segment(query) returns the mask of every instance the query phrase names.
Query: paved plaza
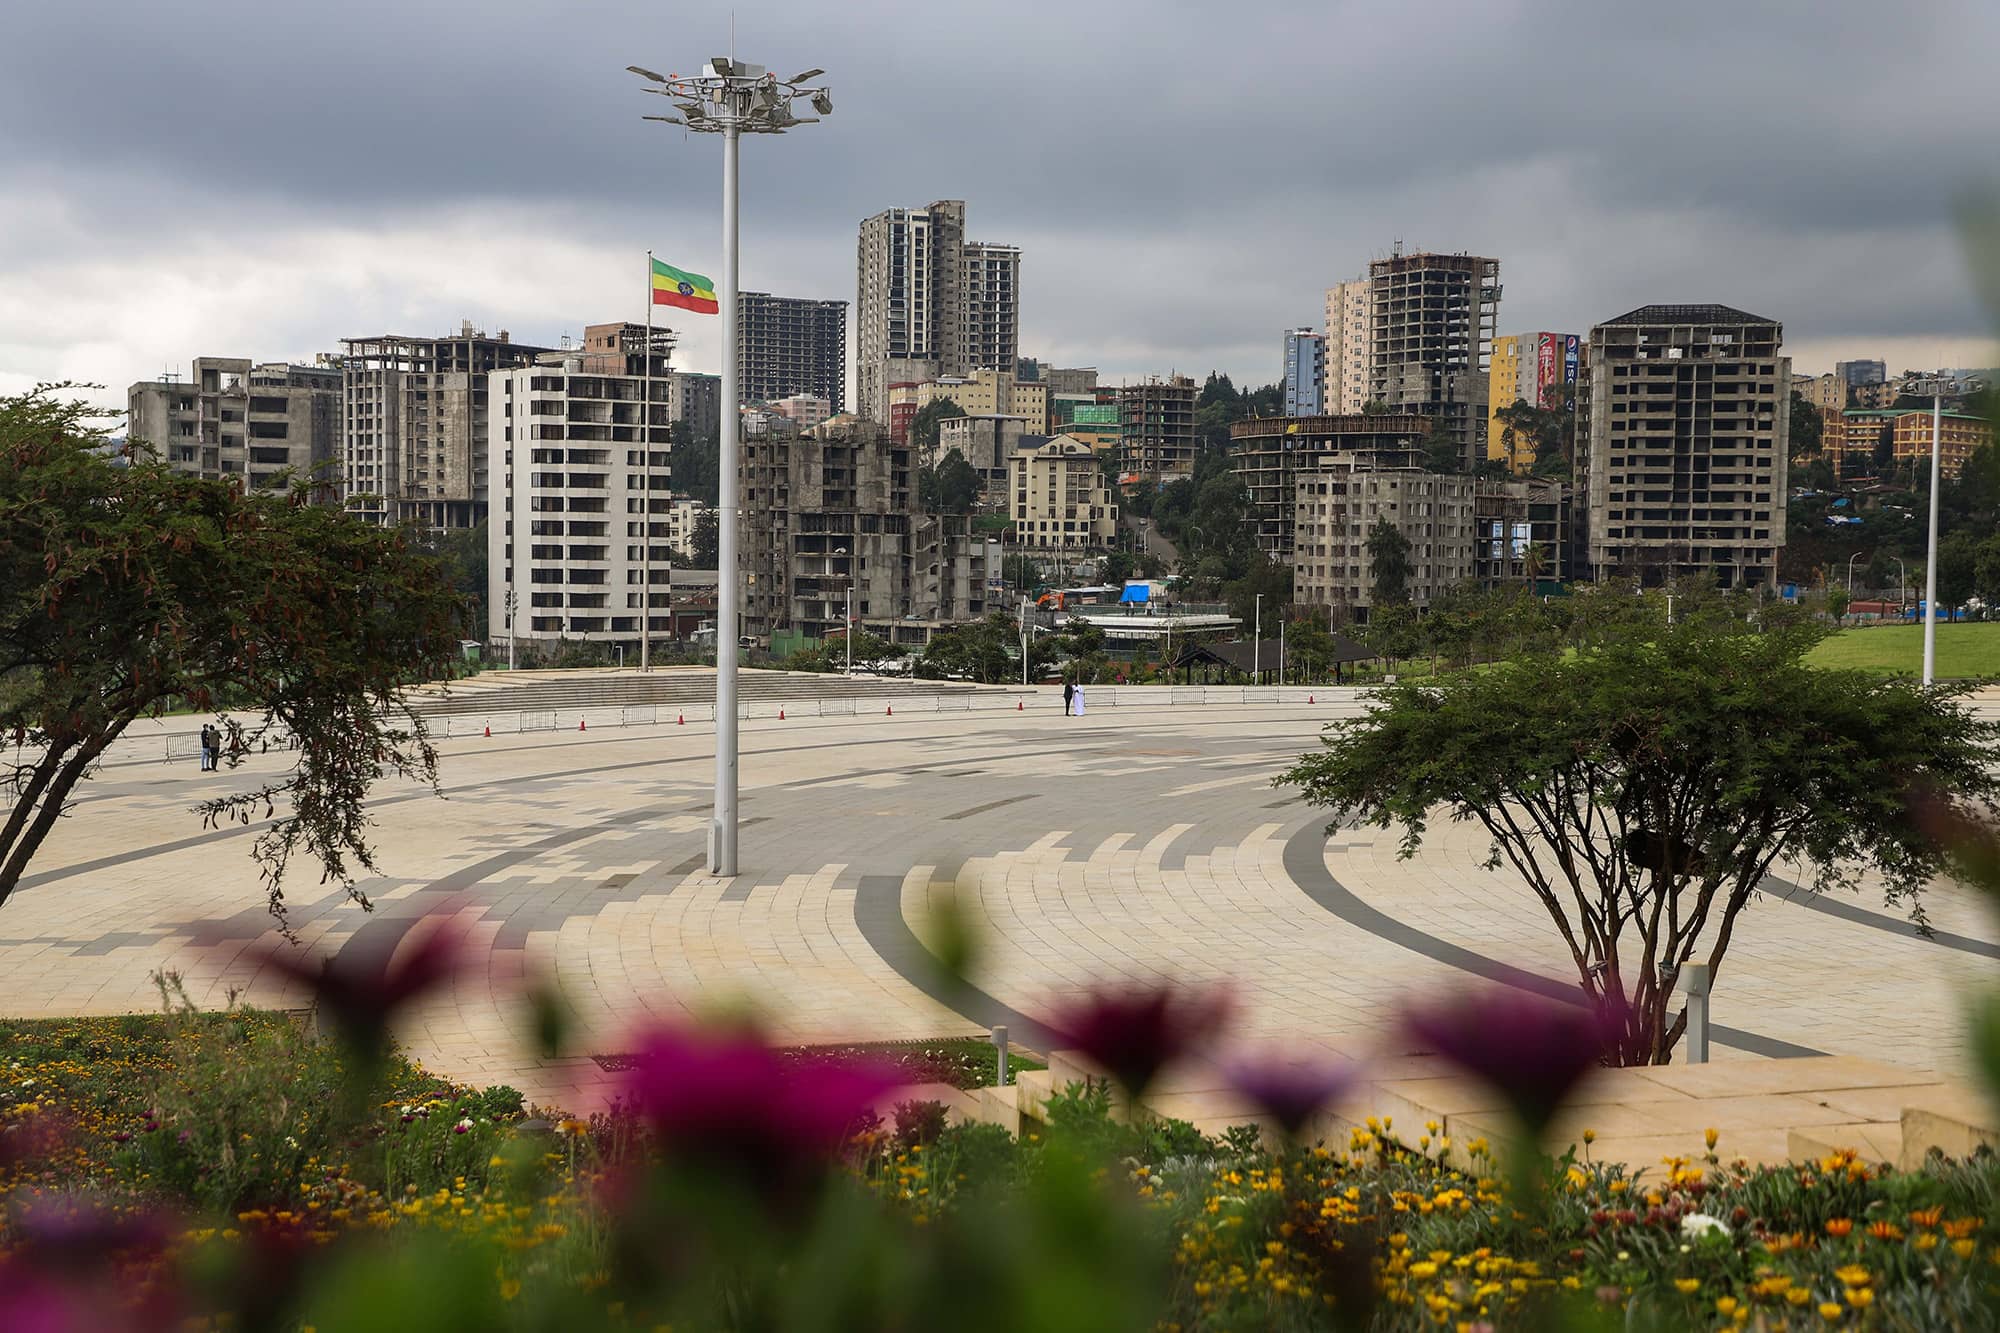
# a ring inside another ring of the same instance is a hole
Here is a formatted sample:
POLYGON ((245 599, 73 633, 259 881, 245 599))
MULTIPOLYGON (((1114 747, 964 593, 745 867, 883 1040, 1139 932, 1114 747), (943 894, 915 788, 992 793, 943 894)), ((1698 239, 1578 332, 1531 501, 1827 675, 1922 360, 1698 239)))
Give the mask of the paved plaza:
MULTIPOLYGON (((617 1053, 644 1022, 748 1005, 786 1042, 912 1039, 973 1033, 1000 1022, 1036 1046, 1039 1017, 1087 984, 1168 979, 1231 985, 1245 1044, 1397 1054, 1394 1015, 1404 999, 1485 978, 1556 991, 1571 984, 1567 956, 1537 903, 1507 873, 1484 870, 1485 847, 1473 826, 1438 823, 1415 859, 1399 860, 1394 831, 1339 829, 1270 784, 1330 716, 1357 708, 1354 693, 1320 691, 1312 702, 1170 706, 1163 690, 1156 705, 1128 702, 1069 719, 1047 691, 964 711, 751 719, 743 725, 742 876, 718 881, 702 870, 712 764, 708 724, 453 737, 441 743, 443 800, 411 786, 382 788, 372 809, 382 877, 362 884, 376 908, 365 914, 302 862, 290 878, 291 919, 309 950, 386 958, 424 915, 451 905, 471 928, 478 964, 404 1023, 403 1038, 423 1063, 456 1079, 509 1082, 538 1099, 584 1106, 600 1096, 609 1076, 591 1056, 617 1053), (923 942, 931 908, 954 894, 981 931, 973 993, 955 993, 939 979, 923 942), (545 1064, 521 1041, 523 984, 550 975, 580 1019, 579 1054, 545 1064)), ((200 774, 192 762, 113 764, 91 784, 0 915, 0 1012, 17 1016, 112 1013, 156 1008, 152 972, 178 970, 195 1002, 301 1006, 306 997, 258 960, 273 942, 250 846, 258 826, 202 830, 191 803, 279 769, 275 753, 232 773, 200 774)), ((1715 990, 1719 1061, 1845 1054, 1958 1076, 1965 1071, 1961 1002, 2000 958, 2000 932, 1971 892, 1941 883, 1927 900, 1936 938, 1922 939, 1877 894, 1808 903, 1778 884, 1743 917, 1715 990)))

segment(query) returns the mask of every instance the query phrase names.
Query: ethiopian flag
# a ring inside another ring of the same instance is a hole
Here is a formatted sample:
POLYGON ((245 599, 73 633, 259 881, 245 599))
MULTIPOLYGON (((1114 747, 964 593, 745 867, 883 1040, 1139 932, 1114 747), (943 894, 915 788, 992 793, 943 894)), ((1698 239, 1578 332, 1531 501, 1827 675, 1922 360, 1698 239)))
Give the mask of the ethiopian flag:
POLYGON ((672 266, 654 259, 651 264, 652 304, 682 307, 699 313, 714 314, 718 312, 718 302, 710 279, 672 266))

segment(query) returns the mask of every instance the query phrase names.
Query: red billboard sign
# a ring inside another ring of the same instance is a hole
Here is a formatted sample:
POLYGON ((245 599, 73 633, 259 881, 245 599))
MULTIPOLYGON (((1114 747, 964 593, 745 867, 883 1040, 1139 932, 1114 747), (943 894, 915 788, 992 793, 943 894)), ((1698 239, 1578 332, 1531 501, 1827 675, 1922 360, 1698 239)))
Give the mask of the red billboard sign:
POLYGON ((1559 335, 1545 332, 1537 335, 1536 404, 1543 407, 1548 405, 1549 390, 1559 380, 1560 372, 1559 335))

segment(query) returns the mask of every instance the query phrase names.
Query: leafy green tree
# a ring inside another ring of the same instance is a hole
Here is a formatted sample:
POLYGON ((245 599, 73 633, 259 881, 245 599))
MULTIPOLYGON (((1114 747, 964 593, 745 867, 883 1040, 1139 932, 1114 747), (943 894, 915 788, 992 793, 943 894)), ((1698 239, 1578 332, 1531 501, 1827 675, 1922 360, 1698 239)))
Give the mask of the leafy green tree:
POLYGON ((719 502, 719 437, 714 432, 697 439, 688 421, 678 421, 670 429, 671 444, 669 457, 673 486, 677 492, 714 508, 719 502))
POLYGON ((923 406, 913 417, 909 430, 908 444, 927 458, 934 455, 940 444, 942 423, 947 420, 965 417, 968 413, 950 397, 940 397, 923 406))
POLYGON ((1457 475, 1467 471, 1464 450, 1460 443, 1440 421, 1435 423, 1422 445, 1427 467, 1434 472, 1457 475))
POLYGON ((1981 542, 1975 573, 1975 585, 1977 593, 1987 605, 1989 619, 1994 613, 1994 608, 2000 608, 2000 533, 1981 542))
POLYGON ((1105 556, 1100 566, 1100 581, 1106 584, 1121 584, 1135 577, 1136 561, 1131 553, 1123 551, 1114 551, 1105 556))
POLYGON ((1958 531, 1940 541, 1937 557, 1937 596, 1940 607, 1949 612, 1954 612, 1965 604, 1975 591, 1981 550, 1980 544, 1968 531, 1958 531))
POLYGON ((1420 651, 1419 620, 1414 608, 1405 603, 1376 604, 1371 610, 1371 616, 1363 635, 1364 644, 1383 659, 1391 670, 1397 662, 1410 659, 1420 651))
POLYGON ((465 602, 467 609, 465 628, 467 638, 483 638, 488 620, 486 609, 489 558, 489 523, 483 521, 471 528, 438 530, 432 533, 413 528, 411 535, 414 542, 439 559, 451 586, 465 602))
POLYGON ((1823 422, 1818 409, 1795 389, 1790 398, 1790 433, 1789 446, 1791 459, 1802 461, 1817 457, 1822 449, 1823 422))
POLYGON ((959 677, 983 683, 992 683, 1017 678, 1019 623, 1006 613, 995 611, 980 621, 956 627, 932 638, 917 665, 917 673, 930 678, 959 677))
POLYGON ((918 478, 920 503, 932 513, 968 514, 977 502, 981 489, 981 476, 955 447, 946 453, 935 465, 923 469, 918 478))
POLYGON ((1287 563, 1269 559, 1260 552, 1254 552, 1243 575, 1226 583, 1223 592, 1230 614, 1241 620, 1244 631, 1253 632, 1257 617, 1257 596, 1263 596, 1263 629, 1267 637, 1274 636, 1282 608, 1290 602, 1292 589, 1292 567, 1287 563))
POLYGON ((1548 913, 1571 957, 1584 1000, 1619 1024, 1616 1060, 1626 1064, 1665 1064, 1684 1032, 1685 1012, 1675 1013, 1674 979, 1699 954, 1718 975, 1739 917, 1776 866, 1805 862, 1810 892, 1856 887, 1863 868, 1883 878, 1890 901, 1907 904, 1920 924, 1922 890, 1944 868, 1943 853, 1912 813, 1913 795, 1974 812, 2000 795, 2000 725, 1978 722, 1945 690, 1927 691, 1906 680, 1810 667, 1803 659, 1821 631, 1723 635, 1696 624, 1565 655, 1535 655, 1430 682, 1386 688, 1368 716, 1329 727, 1320 752, 1305 756, 1280 778, 1335 815, 1402 830, 1403 855, 1414 855, 1434 818, 1477 822, 1491 838, 1491 867, 1509 866, 1548 913))
POLYGON ((689 568, 714 570, 719 568, 719 509, 710 508, 698 515, 690 537, 687 560, 689 568))
POLYGON ((1372 586, 1371 604, 1377 608, 1409 603, 1410 543, 1401 531, 1385 517, 1379 517, 1370 532, 1366 544, 1369 557, 1372 586))
POLYGON ((1849 591, 1844 587, 1836 585, 1827 590, 1827 611, 1837 626, 1843 624, 1851 599, 1849 591))
POLYGON ((235 483, 178 473, 143 445, 128 446, 124 459, 107 458, 92 408, 59 396, 66 385, 0 398, 0 727, 18 741, 17 758, 5 764, 12 803, 0 833, 0 903, 9 896, 80 784, 134 720, 182 704, 201 711, 233 705, 258 715, 255 720, 221 719, 229 762, 279 741, 297 750, 290 773, 197 805, 207 822, 276 816, 255 841, 270 907, 282 919, 282 876, 301 847, 360 902, 349 868, 375 870, 363 802, 385 773, 435 783, 436 759, 421 718, 402 699, 403 686, 449 672, 466 609, 443 566, 404 531, 379 529, 335 508, 311 503, 310 481, 280 493, 245 494, 235 483))

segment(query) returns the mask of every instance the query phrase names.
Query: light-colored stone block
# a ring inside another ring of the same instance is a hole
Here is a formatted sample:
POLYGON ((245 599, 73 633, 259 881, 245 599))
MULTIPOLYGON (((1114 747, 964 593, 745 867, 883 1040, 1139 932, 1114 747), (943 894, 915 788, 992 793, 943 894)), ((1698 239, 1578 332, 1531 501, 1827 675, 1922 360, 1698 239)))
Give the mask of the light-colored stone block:
POLYGON ((1787 1137, 1787 1153, 1792 1162, 1817 1161, 1841 1151, 1854 1151, 1866 1162, 1895 1164, 1902 1155, 1902 1128, 1900 1122, 1871 1121, 1834 1125, 1816 1126, 1791 1130, 1787 1137))

